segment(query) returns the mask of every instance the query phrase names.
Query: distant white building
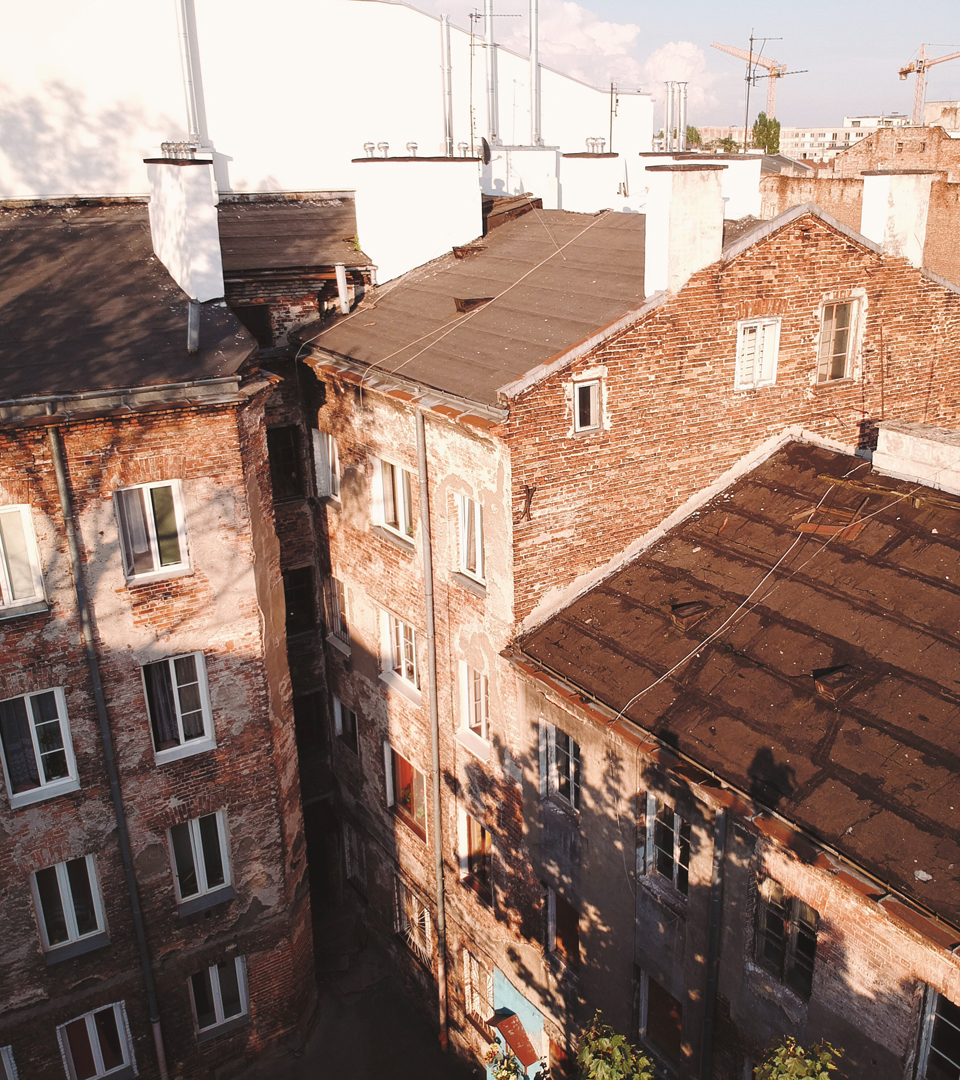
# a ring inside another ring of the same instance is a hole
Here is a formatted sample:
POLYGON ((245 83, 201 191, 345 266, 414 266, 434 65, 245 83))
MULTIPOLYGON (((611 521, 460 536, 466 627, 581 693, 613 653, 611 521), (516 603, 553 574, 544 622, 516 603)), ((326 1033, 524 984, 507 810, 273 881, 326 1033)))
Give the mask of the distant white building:
POLYGON ((800 160, 825 162, 833 159, 837 153, 856 143, 881 128, 906 126, 911 121, 904 114, 892 113, 863 116, 844 117, 842 125, 824 125, 809 127, 782 127, 780 135, 780 153, 800 160))

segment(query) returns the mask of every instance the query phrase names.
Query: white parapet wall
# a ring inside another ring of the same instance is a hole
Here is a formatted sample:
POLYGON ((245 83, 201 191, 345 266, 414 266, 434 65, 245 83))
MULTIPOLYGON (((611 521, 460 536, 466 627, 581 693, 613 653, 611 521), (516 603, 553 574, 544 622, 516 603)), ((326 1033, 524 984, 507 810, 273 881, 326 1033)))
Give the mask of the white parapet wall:
POLYGON ((679 153, 647 153, 639 155, 644 168, 674 163, 691 163, 696 164, 717 163, 725 166, 721 182, 724 219, 739 220, 748 216, 760 218, 761 209, 760 181, 761 177, 762 154, 717 154, 683 152, 679 153))
POLYGON ((863 175, 863 186, 860 233, 881 246, 886 254, 906 258, 916 267, 922 266, 927 226, 931 187, 935 174, 931 171, 866 171, 863 175))
POLYGON ((610 208, 622 209, 626 187, 625 160, 618 154, 585 153, 581 154, 563 154, 560 160, 560 208, 569 211, 591 213, 610 208))
POLYGON ((514 196, 528 193, 540 198, 544 209, 559 209, 559 150, 555 147, 501 147, 492 148, 489 163, 484 166, 481 181, 484 194, 498 196, 514 196))
POLYGON ((960 494, 960 432, 920 424, 894 421, 880 422, 878 433, 878 444, 872 458, 873 469, 880 474, 907 481, 913 481, 954 494, 960 494))
POLYGON ((377 267, 377 281, 381 284, 481 236, 483 227, 478 161, 467 158, 411 158, 367 158, 354 161, 357 231, 360 246, 377 267))
POLYGON ((647 296, 662 290, 678 291, 692 274, 718 260, 722 252, 723 219, 721 177, 724 166, 718 163, 685 163, 649 167, 645 238, 645 291, 647 296))
POLYGON ((202 301, 218 298, 225 295, 217 210, 218 196, 212 163, 208 161, 178 160, 147 160, 147 176, 150 189, 149 217, 154 251, 173 278, 189 297, 202 301))

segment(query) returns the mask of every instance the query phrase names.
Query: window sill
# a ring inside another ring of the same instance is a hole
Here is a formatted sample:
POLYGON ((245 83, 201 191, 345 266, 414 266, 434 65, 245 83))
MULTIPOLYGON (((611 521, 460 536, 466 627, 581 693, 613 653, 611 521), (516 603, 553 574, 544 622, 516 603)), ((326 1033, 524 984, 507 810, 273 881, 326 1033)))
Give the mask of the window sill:
POLYGON ((345 642, 336 635, 331 633, 327 635, 326 642, 344 655, 349 658, 352 654, 352 648, 350 644, 345 642))
POLYGON ((149 585, 190 575, 194 572, 192 567, 188 565, 183 565, 145 574, 137 575, 133 577, 126 577, 126 584, 129 589, 142 585, 149 585))
POLYGON ((338 734, 336 737, 337 743, 349 750, 354 756, 359 757, 359 748, 357 743, 351 741, 342 734, 338 734))
POLYGON ((806 1013, 809 1000, 804 998, 788 985, 780 981, 779 977, 773 974, 753 960, 748 958, 745 962, 745 971, 756 989, 775 1001, 790 1017, 798 1022, 806 1013))
POLYGON ((104 931, 70 943, 53 947, 45 953, 45 961, 48 966, 77 957, 84 954, 101 948, 109 944, 109 937, 104 931))
POLYGON ((179 902, 177 910, 179 918, 184 918, 235 899, 237 895, 235 889, 229 885, 211 892, 179 902))
POLYGON ((458 730, 455 737, 457 742, 480 760, 486 763, 490 760, 491 747, 489 742, 484 740, 473 731, 469 728, 458 730))
POLYGON ((426 830, 415 822, 415 820, 394 805, 394 816, 400 821, 422 841, 426 843, 426 830))
POLYGON ((496 1037, 491 1029, 487 1024, 468 1013, 465 1014, 467 1020, 471 1025, 489 1044, 493 1044, 497 1042, 496 1037))
POLYGON ((380 673, 380 679, 387 687, 401 694, 418 709, 422 703, 422 695, 420 690, 393 671, 389 670, 380 673))
POLYGON ((105 1074, 100 1074, 107 1080, 131 1080, 138 1075, 133 1065, 131 1064, 105 1074))
POLYGON ((0 609, 0 621, 40 612, 46 612, 50 609, 46 599, 40 599, 23 603, 0 609))
POLYGON ((687 912, 688 896, 679 891, 676 887, 662 876, 656 873, 648 873, 640 879, 642 885, 648 893, 679 917, 685 917, 687 912))
POLYGON ((541 805, 554 810, 554 811, 563 815, 574 822, 579 822, 581 812, 562 796, 555 792, 551 792, 546 796, 541 799, 541 805))
POLYGON ((461 878, 461 883, 465 889, 476 896, 476 897, 485 907, 492 908, 493 902, 492 891, 490 887, 483 884, 471 875, 467 874, 461 878))
POLYGON ((464 573, 459 571, 454 571, 451 576, 455 584, 481 598, 486 598, 487 594, 486 585, 464 573))
POLYGON ((234 1031, 246 1025, 249 1020, 249 1012, 231 1019, 222 1023, 206 1029, 197 1033, 197 1040, 198 1044, 206 1043, 220 1036, 234 1031))
POLYGON ((380 524, 372 526, 373 533, 396 547, 406 554, 412 556, 417 552, 413 540, 391 530, 380 524))
POLYGON ((190 741, 180 746, 160 751, 155 751, 155 764, 159 766, 212 750, 216 748, 216 739, 209 737, 190 741))
POLYGON ((776 382, 762 382, 756 384, 736 386, 734 387, 734 391, 738 393, 747 393, 751 391, 761 390, 774 388, 776 386, 776 382))
POLYGON ((80 786, 79 780, 71 778, 59 781, 9 796, 11 809, 17 809, 28 806, 78 790, 80 786))
POLYGON ((846 376, 842 378, 814 382, 814 389, 819 390, 823 390, 832 389, 838 387, 847 387, 857 385, 857 381, 851 376, 846 376))
POLYGON ((287 495, 274 498, 273 502, 275 506, 282 505, 293 504, 306 501, 309 497, 306 493, 298 493, 293 495, 287 495))

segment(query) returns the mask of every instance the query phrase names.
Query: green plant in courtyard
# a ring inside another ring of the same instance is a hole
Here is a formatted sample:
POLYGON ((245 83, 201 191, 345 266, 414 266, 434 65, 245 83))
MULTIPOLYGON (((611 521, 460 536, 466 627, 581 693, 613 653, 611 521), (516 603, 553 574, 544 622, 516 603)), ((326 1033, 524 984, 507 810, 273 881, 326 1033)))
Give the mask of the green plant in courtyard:
POLYGON ((806 1049, 790 1036, 773 1043, 766 1053, 765 1059, 754 1071, 755 1080, 828 1080, 829 1074, 837 1069, 836 1061, 842 1056, 842 1052, 824 1040, 806 1049))
POLYGON ((580 1038, 577 1059, 581 1080, 655 1080, 653 1065, 647 1057, 635 1049, 623 1035, 619 1034, 611 1027, 601 1021, 601 1014, 598 1010, 580 1038))

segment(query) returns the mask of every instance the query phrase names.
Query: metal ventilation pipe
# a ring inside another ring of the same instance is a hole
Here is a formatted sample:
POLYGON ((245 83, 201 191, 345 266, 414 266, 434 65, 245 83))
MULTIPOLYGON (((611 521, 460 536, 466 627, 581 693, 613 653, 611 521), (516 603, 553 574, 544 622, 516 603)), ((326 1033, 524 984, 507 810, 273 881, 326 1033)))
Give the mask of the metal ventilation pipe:
POLYGON ((451 41, 449 15, 445 14, 441 16, 441 34, 444 110, 444 138, 445 156, 454 157, 452 84, 451 41))
POLYGON ((678 134, 677 144, 678 150, 682 151, 686 150, 687 108, 687 82, 679 82, 676 84, 678 93, 678 118, 677 122, 678 134))
POLYGON ((336 280, 340 313, 345 315, 350 313, 350 305, 346 267, 344 263, 336 263, 335 268, 336 280))
POLYGON ((539 56, 538 0, 530 0, 530 22, 529 26, 530 48, 531 125, 531 145, 536 146, 544 145, 541 130, 541 81, 539 56))
POLYGON ((673 149, 674 103, 674 83, 668 80, 665 84, 664 115, 664 150, 671 153, 673 149))
POLYGON ((486 88, 488 123, 488 137, 491 145, 498 145, 500 141, 499 133, 498 86, 497 59, 496 46, 494 39, 493 6, 493 0, 484 0, 485 35, 486 55, 486 88))

